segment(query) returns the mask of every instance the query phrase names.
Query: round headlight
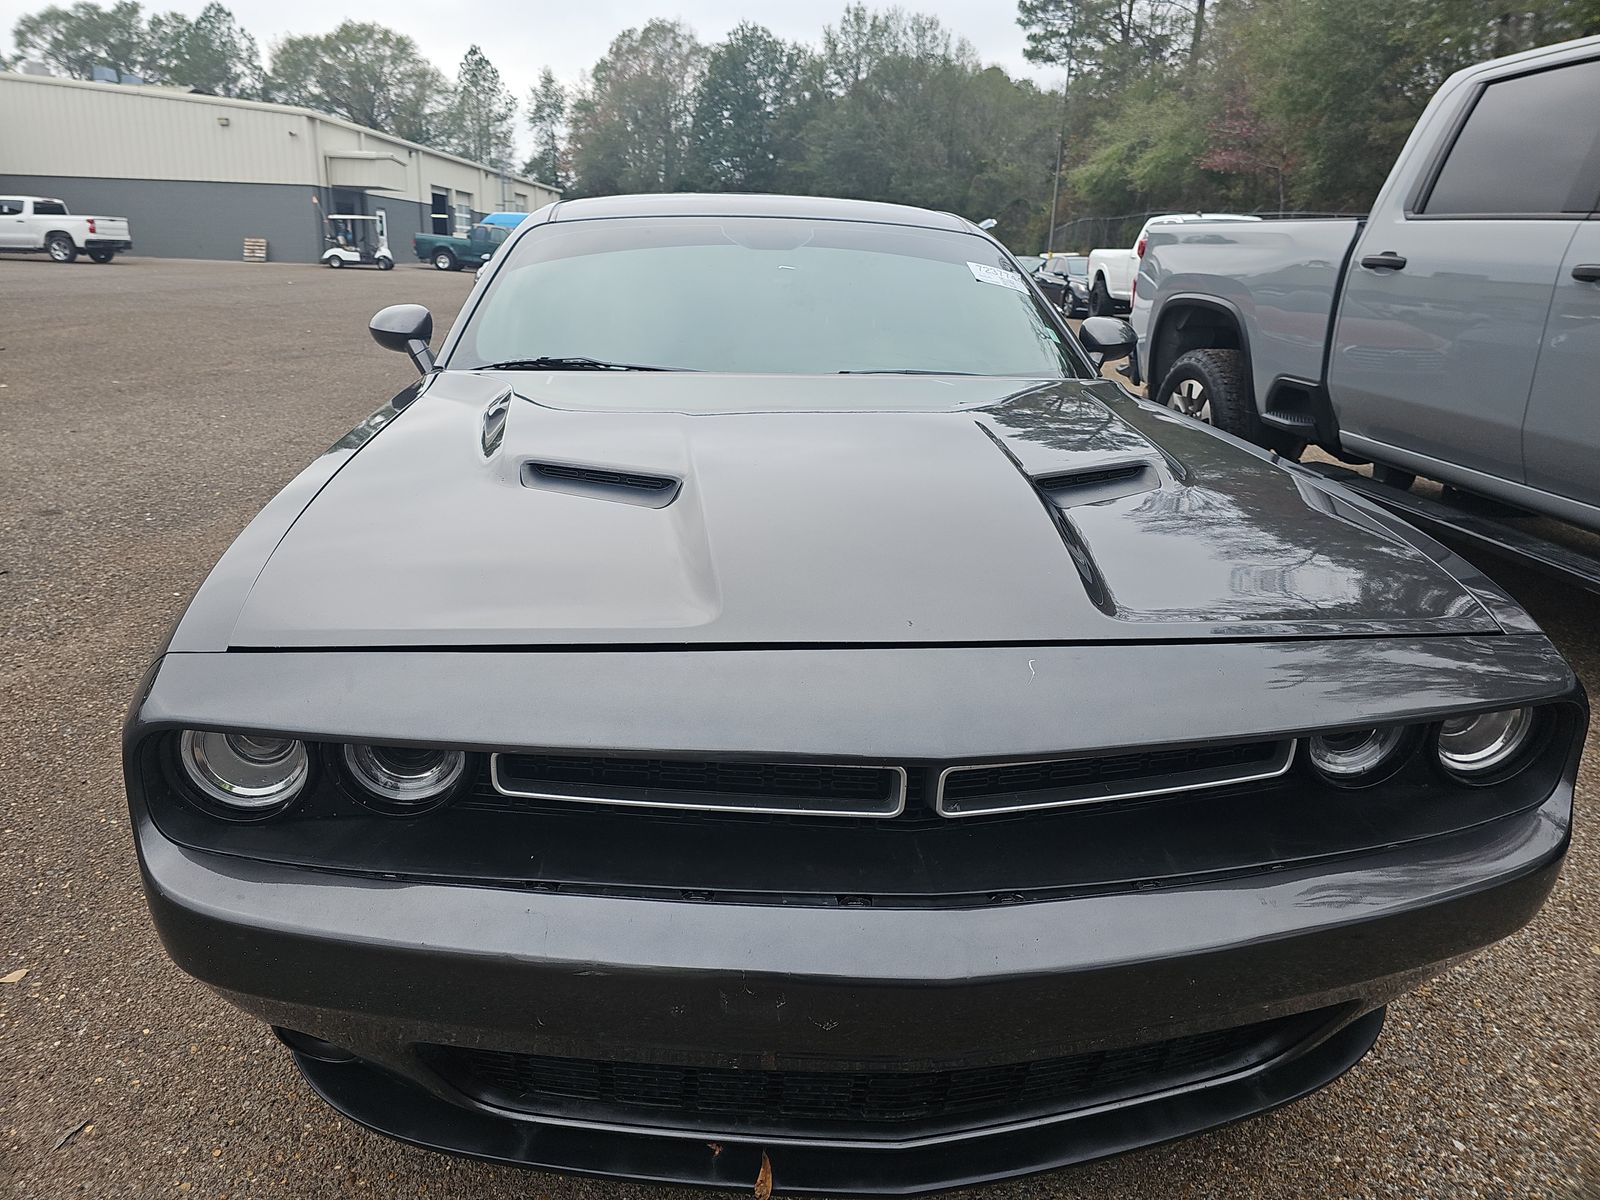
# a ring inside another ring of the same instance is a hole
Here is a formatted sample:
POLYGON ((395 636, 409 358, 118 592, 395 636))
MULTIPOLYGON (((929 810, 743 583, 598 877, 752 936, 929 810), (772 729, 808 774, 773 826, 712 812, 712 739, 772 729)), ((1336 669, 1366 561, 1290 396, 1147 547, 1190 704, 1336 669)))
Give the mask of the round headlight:
POLYGON ((344 761, 355 780, 376 799, 398 807, 403 810, 427 804, 447 794, 457 783, 465 769, 466 755, 460 751, 355 744, 344 746, 344 761))
POLYGON ((187 776, 206 798, 242 814, 262 815, 287 805, 303 789, 309 770, 309 757, 304 742, 286 738, 249 734, 185 730, 180 738, 180 758, 187 776))
POLYGON ((1528 745, 1536 724, 1533 708, 1524 707, 1448 719, 1440 725, 1438 737, 1438 754, 1441 765, 1451 773, 1466 779, 1482 778, 1505 767, 1528 745))
POLYGON ((1407 740, 1407 729, 1402 726, 1371 728, 1309 738, 1308 755, 1314 767, 1330 782, 1347 786, 1376 782, 1380 774, 1396 764, 1407 740))

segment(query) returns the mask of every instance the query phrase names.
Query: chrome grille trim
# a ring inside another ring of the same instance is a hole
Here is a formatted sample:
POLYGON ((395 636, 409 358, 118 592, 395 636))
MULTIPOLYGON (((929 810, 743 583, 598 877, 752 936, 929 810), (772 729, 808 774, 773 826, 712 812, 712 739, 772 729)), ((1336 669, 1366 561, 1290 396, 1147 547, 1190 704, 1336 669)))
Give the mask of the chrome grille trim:
POLYGON ((952 819, 1097 804, 1258 782, 1281 777, 1291 769, 1299 742, 1294 738, 1279 742, 1271 760, 1242 769, 1232 767, 1174 773, 1124 781, 1126 786, 1113 785, 1102 791, 1095 784, 1075 789, 1082 794, 1067 795, 1073 788, 1039 789, 1043 800, 993 804, 967 802, 963 808, 950 808, 946 802, 946 782, 957 773, 1113 757, 1115 752, 957 765, 945 768, 939 774, 935 790, 935 809, 940 816, 952 819))
MULTIPOLYGON (((502 782, 500 768, 501 752, 489 755, 489 779, 496 793, 509 797, 586 804, 672 810, 817 817, 842 817, 864 819, 891 819, 905 812, 908 789, 908 775, 905 767, 872 764, 806 761, 795 766, 881 771, 892 777, 892 806, 879 810, 821 805, 785 804, 776 796, 767 804, 756 794, 727 793, 730 802, 726 803, 660 798, 645 798, 616 793, 630 790, 621 787, 610 794, 584 794, 578 789, 517 789, 502 782)), ((705 795, 691 792, 685 795, 705 795)))

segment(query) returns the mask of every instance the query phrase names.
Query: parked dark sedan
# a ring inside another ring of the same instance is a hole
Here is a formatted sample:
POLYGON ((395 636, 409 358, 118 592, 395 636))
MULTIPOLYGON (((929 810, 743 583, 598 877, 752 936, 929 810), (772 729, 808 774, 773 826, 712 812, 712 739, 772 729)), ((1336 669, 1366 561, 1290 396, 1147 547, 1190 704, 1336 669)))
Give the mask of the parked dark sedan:
POLYGON ((1016 261, 1024 273, 1041 291, 1049 302, 1059 307, 1063 293, 1060 289, 1059 281, 1045 271, 1048 260, 1044 255, 1016 256, 1016 261))
POLYGON ((1064 299, 1059 303, 1069 317, 1085 317, 1090 314, 1089 293, 1089 282, 1087 270, 1088 258, 1082 255, 1059 255, 1051 260, 1049 269, 1061 279, 1064 287, 1064 299))
POLYGON ((815 199, 676 195, 563 202, 529 218, 486 270, 434 361, 426 312, 404 305, 374 319, 375 337, 412 355, 424 375, 308 468, 254 519, 199 590, 135 697, 125 735, 126 780, 149 906, 177 964, 276 1028, 314 1089, 342 1113, 397 1139, 497 1161, 650 1180, 750 1188, 767 1160, 778 1192, 908 1193, 1018 1175, 1181 1136, 1285 1103, 1331 1082, 1373 1046, 1389 1000, 1531 919, 1565 856, 1586 702, 1571 670, 1523 611, 1463 560, 1313 472, 1126 394, 1089 355, 1126 353, 1126 326, 1101 317, 1075 339, 995 242, 963 220, 907 208, 815 199))

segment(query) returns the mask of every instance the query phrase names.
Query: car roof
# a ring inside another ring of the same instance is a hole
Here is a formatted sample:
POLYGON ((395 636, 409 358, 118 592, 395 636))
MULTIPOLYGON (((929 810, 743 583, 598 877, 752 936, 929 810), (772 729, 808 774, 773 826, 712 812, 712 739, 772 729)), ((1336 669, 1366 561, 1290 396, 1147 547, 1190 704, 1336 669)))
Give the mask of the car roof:
POLYGON ((557 202, 550 221, 643 217, 692 216, 786 218, 849 221, 899 225, 970 233, 976 231, 972 223, 951 214, 902 205, 824 197, 727 193, 669 193, 659 194, 610 196, 557 202))

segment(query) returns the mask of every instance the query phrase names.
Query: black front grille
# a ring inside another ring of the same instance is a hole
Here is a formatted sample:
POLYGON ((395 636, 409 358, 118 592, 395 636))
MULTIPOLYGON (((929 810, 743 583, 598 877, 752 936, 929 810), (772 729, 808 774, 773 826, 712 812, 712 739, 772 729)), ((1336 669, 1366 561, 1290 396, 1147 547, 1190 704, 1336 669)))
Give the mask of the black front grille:
POLYGON ((904 789, 901 771, 884 767, 785 762, 534 754, 503 754, 495 756, 493 786, 501 794, 664 807, 692 807, 876 816, 890 816, 900 808, 904 789))
POLYGON ((974 1126, 1075 1110, 1116 1099, 1156 1092, 1244 1070, 1281 1053, 1327 1017, 1314 1014, 1132 1047, 1014 1064, 929 1071, 819 1071, 747 1070, 550 1057, 489 1050, 428 1046, 422 1052, 438 1072, 464 1093, 494 1107, 543 1115, 706 1130, 793 1132, 851 1127, 867 1135, 974 1126))
POLYGON ((1091 757, 960 768, 949 771, 943 781, 939 806, 951 813, 990 811, 1011 806, 1037 806, 1113 797, 1122 794, 1217 785, 1235 777, 1242 779, 1286 765, 1287 743, 1268 741, 1148 751, 1091 757))

